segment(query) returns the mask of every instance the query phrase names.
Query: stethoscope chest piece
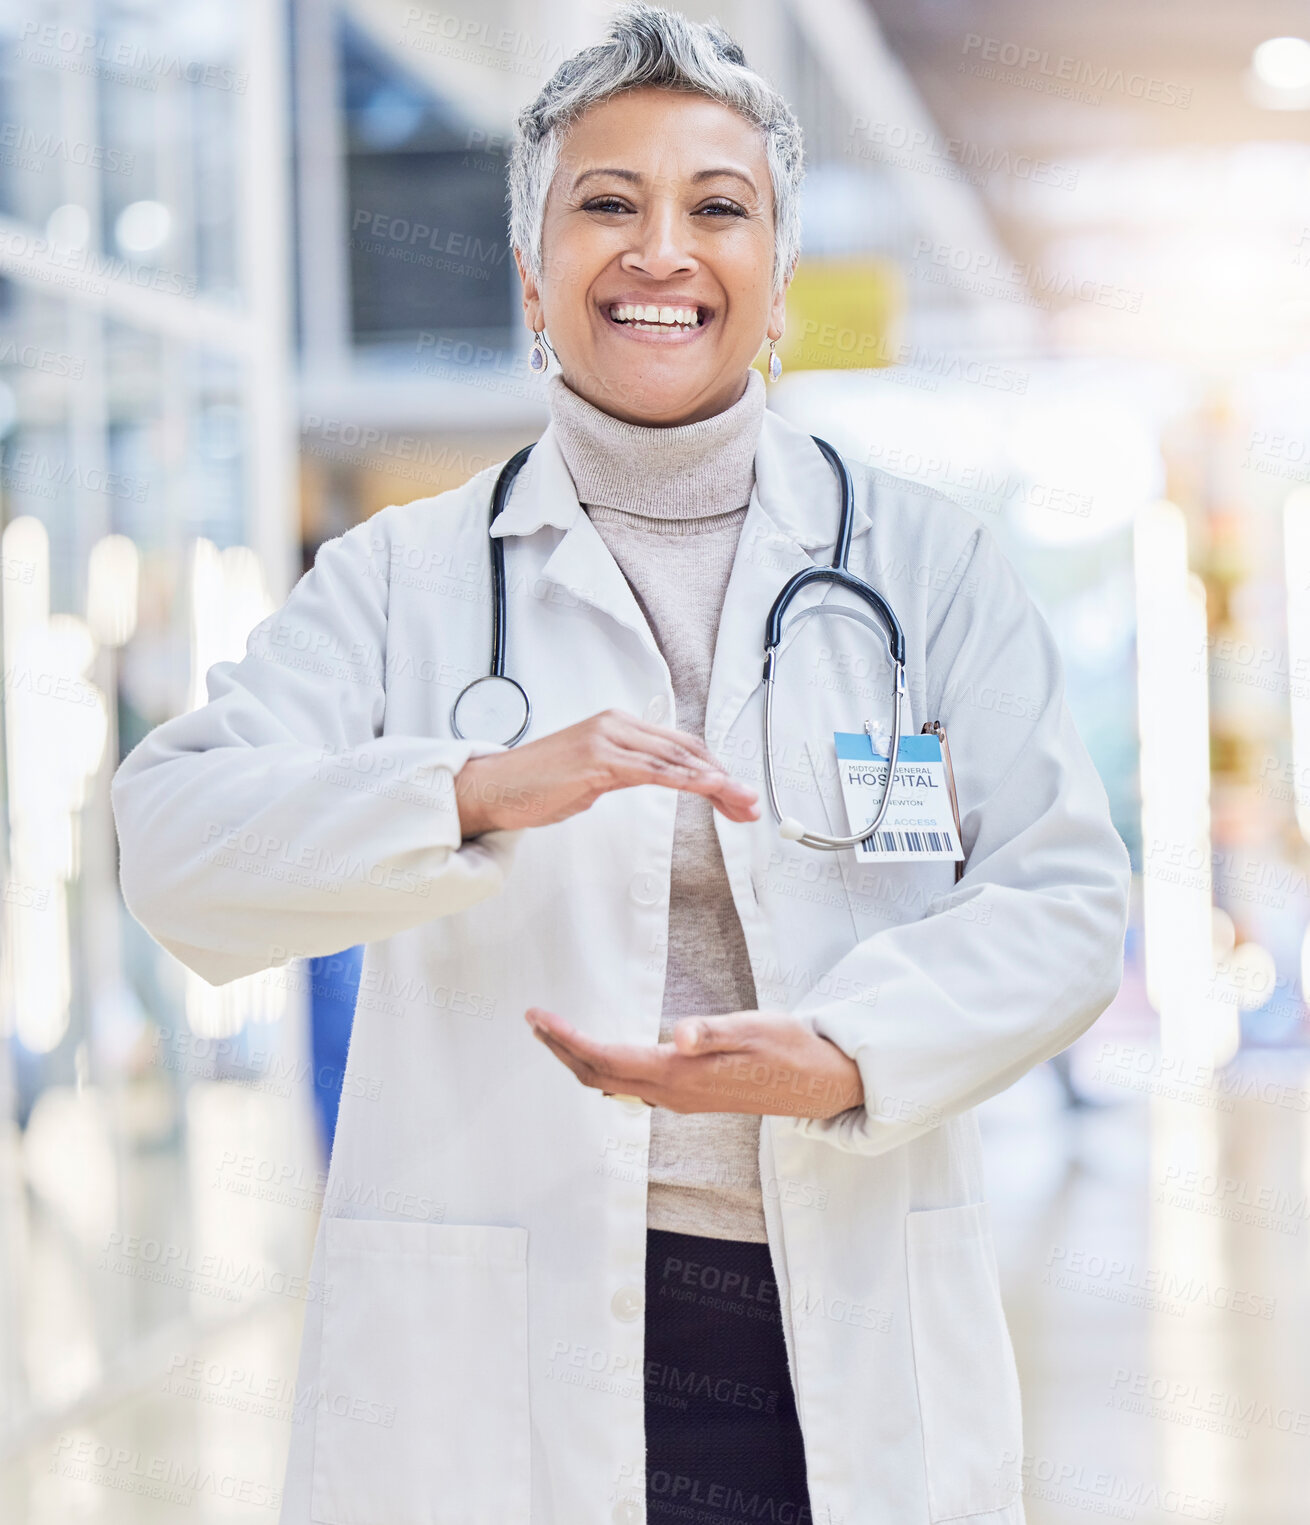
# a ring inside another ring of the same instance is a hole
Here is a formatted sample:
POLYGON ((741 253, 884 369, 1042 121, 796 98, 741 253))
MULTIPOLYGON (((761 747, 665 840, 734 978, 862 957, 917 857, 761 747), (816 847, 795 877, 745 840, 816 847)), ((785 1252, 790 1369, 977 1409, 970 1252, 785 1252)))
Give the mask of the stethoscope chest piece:
POLYGON ((505 675, 485 675, 473 680, 458 695, 451 714, 451 728, 456 738, 493 742, 511 747, 522 737, 531 717, 531 707, 525 689, 515 680, 505 675))

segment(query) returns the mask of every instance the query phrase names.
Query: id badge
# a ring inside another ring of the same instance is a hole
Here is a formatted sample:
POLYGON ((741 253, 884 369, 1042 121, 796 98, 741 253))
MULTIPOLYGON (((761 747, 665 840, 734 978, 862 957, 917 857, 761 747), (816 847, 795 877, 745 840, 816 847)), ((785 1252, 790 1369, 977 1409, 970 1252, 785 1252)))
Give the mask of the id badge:
MULTIPOLYGON (((901 736, 890 802, 878 831, 854 845, 856 860, 862 862, 925 862, 937 860, 963 860, 951 772, 942 744, 943 731, 926 729, 923 733, 901 736)), ((867 733, 834 733, 839 779, 850 832, 873 820, 880 807, 888 771, 888 756, 867 733)))

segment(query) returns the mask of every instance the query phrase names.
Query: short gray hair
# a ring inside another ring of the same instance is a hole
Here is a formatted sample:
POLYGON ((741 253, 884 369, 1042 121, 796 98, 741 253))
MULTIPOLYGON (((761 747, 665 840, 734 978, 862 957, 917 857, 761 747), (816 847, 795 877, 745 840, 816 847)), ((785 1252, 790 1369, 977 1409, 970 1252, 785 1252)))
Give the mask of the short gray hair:
POLYGON ((518 115, 518 133, 510 152, 508 179, 511 242, 519 250, 530 273, 539 281, 542 273, 542 230, 547 196, 569 126, 590 107, 627 90, 647 85, 700 94, 729 106, 761 129, 773 190, 775 239, 773 293, 778 295, 790 277, 800 249, 799 187, 804 171, 800 124, 779 93, 747 65, 741 46, 715 21, 696 23, 680 13, 638 1, 622 5, 613 16, 607 41, 582 49, 562 62, 536 98, 518 115))

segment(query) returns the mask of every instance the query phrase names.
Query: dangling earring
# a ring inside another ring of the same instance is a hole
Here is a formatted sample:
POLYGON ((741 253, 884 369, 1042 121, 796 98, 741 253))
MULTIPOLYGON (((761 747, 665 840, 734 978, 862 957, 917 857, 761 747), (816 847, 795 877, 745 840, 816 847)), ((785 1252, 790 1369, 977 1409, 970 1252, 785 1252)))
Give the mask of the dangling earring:
POLYGON ((548 367, 549 361, 547 349, 543 341, 544 328, 542 331, 534 331, 535 336, 533 345, 530 350, 528 362, 532 372, 539 375, 544 374, 548 367))
POLYGON ((776 382, 782 373, 782 364, 776 353, 776 340, 771 339, 769 348, 768 373, 770 380, 776 382))

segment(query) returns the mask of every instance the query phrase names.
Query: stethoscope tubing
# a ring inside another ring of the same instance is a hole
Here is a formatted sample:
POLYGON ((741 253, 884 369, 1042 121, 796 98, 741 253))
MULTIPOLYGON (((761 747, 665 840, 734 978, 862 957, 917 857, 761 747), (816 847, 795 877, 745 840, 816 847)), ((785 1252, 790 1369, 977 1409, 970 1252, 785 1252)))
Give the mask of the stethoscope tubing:
MULTIPOLYGON (((505 636, 507 625, 507 604, 503 538, 489 534, 491 553, 493 586, 491 676, 505 677, 505 636)), ((514 480, 525 463, 533 447, 529 445, 522 448, 509 459, 497 479, 488 527, 494 523, 503 509, 514 480)))
MULTIPOLYGON (((492 641, 489 673, 474 679, 459 692, 452 706, 450 721, 452 732, 456 738, 465 739, 458 723, 460 701, 474 688, 491 680, 499 680, 513 685, 523 699, 523 720, 506 745, 513 746, 521 739, 531 721, 532 710, 530 697, 521 683, 507 675, 505 655, 507 622, 507 601, 503 538, 489 534, 492 590, 492 641)), ((525 463, 533 447, 530 443, 515 453, 501 469, 494 488, 489 519, 489 531, 504 507, 514 480, 525 463)))
POLYGON ((888 643, 893 669, 893 711, 887 776, 877 815, 866 827, 848 836, 833 836, 805 829, 784 831, 784 838, 818 850, 838 850, 859 844, 879 829, 889 806, 899 751, 901 701, 904 690, 905 639, 901 625, 889 603, 873 587, 848 570, 849 549, 853 532, 854 494, 850 471, 840 453, 828 442, 815 435, 811 437, 839 479, 841 502, 839 526, 830 567, 807 567, 787 581, 772 605, 766 624, 764 671, 764 774, 770 807, 780 826, 801 827, 781 814, 773 765, 772 718, 774 687, 784 614, 797 593, 814 582, 830 582, 851 591, 873 609, 889 632, 888 643))
MULTIPOLYGON (((842 511, 831 566, 806 568, 789 579, 773 603, 766 622, 764 669, 764 770, 767 794, 772 811, 780 826, 789 821, 781 813, 774 770, 772 736, 774 684, 785 611, 803 587, 822 580, 847 589, 874 609, 886 631, 893 669, 893 715, 887 777, 877 815, 864 829, 848 836, 833 836, 811 831, 793 821, 794 831, 785 833, 786 838, 820 850, 836 850, 856 845, 878 831, 889 805, 899 750, 901 702, 904 691, 905 639, 901 625, 889 603, 873 587, 849 571, 848 560, 853 528, 853 486, 848 466, 827 440, 811 436, 839 479, 842 511)), ((489 534, 492 589, 492 642, 490 672, 466 685, 452 706, 451 725, 455 736, 461 736, 456 719, 460 699, 476 685, 497 678, 513 684, 523 696, 526 711, 522 725, 507 745, 515 745, 526 729, 532 711, 526 689, 505 673, 507 604, 503 538, 489 534)), ((534 446, 527 445, 511 456, 500 471, 493 491, 489 529, 504 508, 511 486, 534 446)))
MULTIPOLYGON (((845 837, 832 836, 807 830, 786 840, 796 840, 802 845, 821 850, 836 850, 854 846, 874 834, 880 827, 889 805, 899 750, 901 699, 903 691, 903 672, 898 664, 895 669, 895 685, 893 695, 893 718, 887 779, 878 811, 872 822, 860 831, 845 837)), ((765 738, 764 765, 766 788, 772 813, 781 825, 785 819, 780 809, 772 763, 772 713, 774 682, 771 667, 765 676, 764 717, 765 738)))

